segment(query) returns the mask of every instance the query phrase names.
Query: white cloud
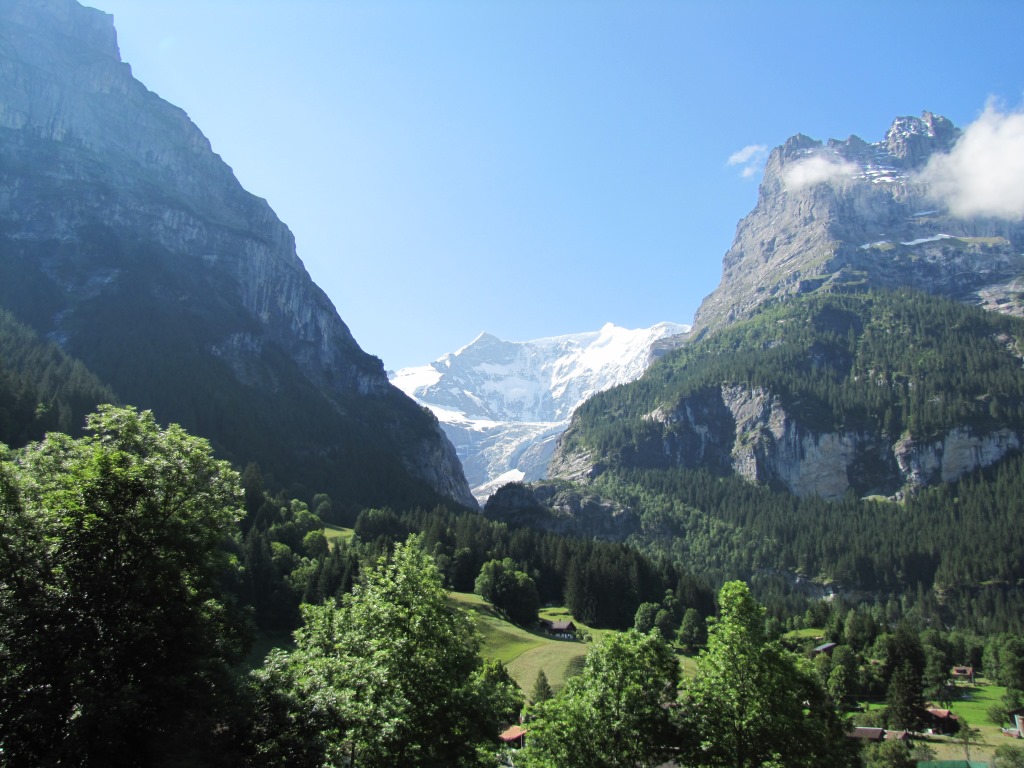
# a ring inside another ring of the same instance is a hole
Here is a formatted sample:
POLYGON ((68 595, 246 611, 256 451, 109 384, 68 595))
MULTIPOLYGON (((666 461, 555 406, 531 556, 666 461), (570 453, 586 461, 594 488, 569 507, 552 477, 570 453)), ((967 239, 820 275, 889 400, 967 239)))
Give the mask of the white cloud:
POLYGON ((750 178, 759 172, 763 166, 768 154, 768 148, 764 145, 748 145, 735 152, 728 158, 727 165, 731 166, 742 165, 741 176, 744 178, 750 178))
POLYGON ((764 157, 768 151, 766 145, 747 145, 730 156, 728 160, 729 165, 745 164, 760 157, 764 157))
POLYGON ((1024 219, 1024 113, 1002 113, 990 103, 978 120, 968 126, 950 152, 932 157, 919 177, 929 185, 929 196, 947 206, 952 215, 963 217, 982 216, 1018 220, 1024 219))
POLYGON ((783 183, 787 191, 795 192, 807 187, 855 174, 859 170, 856 165, 837 158, 832 158, 819 155, 815 155, 807 159, 790 164, 783 170, 783 183))

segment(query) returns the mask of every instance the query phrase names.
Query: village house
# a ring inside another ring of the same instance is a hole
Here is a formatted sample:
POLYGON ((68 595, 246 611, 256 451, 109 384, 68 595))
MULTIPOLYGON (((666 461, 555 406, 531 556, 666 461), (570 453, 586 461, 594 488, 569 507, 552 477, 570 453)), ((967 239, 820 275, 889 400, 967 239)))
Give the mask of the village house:
POLYGON ((974 666, 955 666, 951 669, 950 674, 951 678, 955 681, 966 681, 973 685, 975 682, 974 666))
POLYGON ((554 621, 541 619, 540 623, 542 627, 550 636, 565 639, 576 639, 577 628, 571 620, 562 620, 554 621))
POLYGON ((519 725, 513 725, 504 731, 499 735, 499 739, 508 746, 519 749, 524 746, 526 730, 519 725))

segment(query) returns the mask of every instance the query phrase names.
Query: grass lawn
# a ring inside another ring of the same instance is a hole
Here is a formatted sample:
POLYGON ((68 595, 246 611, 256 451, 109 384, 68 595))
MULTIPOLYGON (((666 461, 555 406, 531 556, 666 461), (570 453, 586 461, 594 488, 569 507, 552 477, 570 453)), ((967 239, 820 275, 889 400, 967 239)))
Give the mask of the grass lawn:
POLYGON ((328 541, 329 545, 333 545, 339 539, 346 542, 350 541, 354 534, 353 528, 345 528, 328 524, 325 524, 323 531, 328 541))
MULTIPOLYGON (((1001 744, 1013 742, 1002 733, 1000 728, 989 721, 987 711, 993 704, 997 704, 1005 693, 1005 687, 985 684, 975 685, 956 685, 957 697, 949 707, 962 720, 966 720, 972 728, 978 729, 983 740, 981 744, 972 745, 970 751, 972 761, 990 761, 995 748, 1001 744)), ((963 746, 955 741, 955 737, 943 737, 930 744, 936 751, 939 759, 964 760, 963 746)))
MULTIPOLYGON (((538 630, 530 630, 512 625, 499 616, 492 606, 477 595, 465 593, 450 593, 450 599, 461 607, 470 611, 484 640, 481 655, 486 658, 500 660, 525 693, 530 693, 539 671, 543 669, 551 687, 556 691, 562 687, 572 668, 586 653, 587 645, 583 642, 550 638, 538 630)), ((554 619, 572 618, 564 608, 550 608, 540 611, 541 618, 554 619)), ((592 631, 593 636, 602 635, 607 631, 592 631)))

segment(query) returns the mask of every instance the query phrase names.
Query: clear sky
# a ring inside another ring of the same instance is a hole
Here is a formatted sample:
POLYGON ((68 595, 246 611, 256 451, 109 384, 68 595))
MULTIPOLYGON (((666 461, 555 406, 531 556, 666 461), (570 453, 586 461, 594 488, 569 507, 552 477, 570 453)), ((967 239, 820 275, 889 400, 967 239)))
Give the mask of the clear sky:
POLYGON ((598 329, 606 322, 635 329, 665 320, 688 323, 700 302, 716 285, 737 223, 755 204, 763 156, 744 164, 736 155, 746 147, 774 147, 798 131, 816 138, 881 139, 894 117, 933 111, 963 127, 978 118, 990 98, 1010 113, 1024 106, 1024 2, 923 2, 730 2, 422 0, 85 0, 114 15, 122 57, 146 86, 188 113, 249 191, 266 199, 295 235, 299 255, 365 350, 382 358, 389 369, 422 364, 469 343, 481 330, 514 341, 598 329))

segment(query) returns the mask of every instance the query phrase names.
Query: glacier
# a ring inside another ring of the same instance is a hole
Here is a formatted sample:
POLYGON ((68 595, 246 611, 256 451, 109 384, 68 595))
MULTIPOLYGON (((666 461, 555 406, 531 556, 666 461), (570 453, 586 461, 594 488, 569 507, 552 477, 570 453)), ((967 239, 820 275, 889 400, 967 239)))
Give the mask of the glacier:
POLYGON ((469 344, 426 365, 406 368, 390 374, 392 383, 434 414, 456 449, 475 497, 482 502, 497 488, 509 482, 542 480, 558 439, 567 426, 572 413, 582 402, 600 391, 640 378, 658 352, 659 341, 690 332, 690 325, 662 322, 649 328, 625 329, 608 322, 600 330, 524 341, 507 341, 483 332, 469 344))

